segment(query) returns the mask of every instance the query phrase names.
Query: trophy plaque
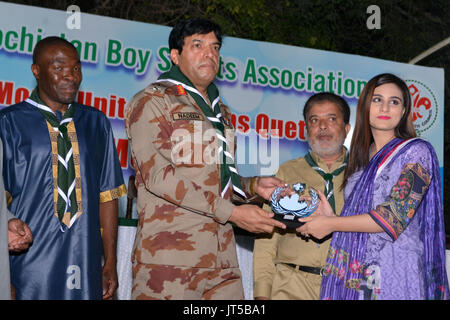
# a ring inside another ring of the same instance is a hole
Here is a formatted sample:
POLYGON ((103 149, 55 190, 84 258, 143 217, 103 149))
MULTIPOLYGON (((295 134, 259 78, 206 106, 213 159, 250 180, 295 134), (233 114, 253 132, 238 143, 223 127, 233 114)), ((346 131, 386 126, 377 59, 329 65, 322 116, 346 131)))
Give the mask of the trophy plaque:
POLYGON ((301 195, 306 193, 305 185, 299 182, 293 185, 292 189, 296 192, 290 196, 285 194, 286 187, 279 187, 273 192, 270 201, 272 210, 275 213, 274 218, 279 221, 285 224, 288 229, 296 229, 305 223, 298 221, 298 218, 304 218, 312 214, 318 208, 318 197, 317 192, 313 189, 309 187, 309 194, 312 201, 308 201, 300 199, 301 195))

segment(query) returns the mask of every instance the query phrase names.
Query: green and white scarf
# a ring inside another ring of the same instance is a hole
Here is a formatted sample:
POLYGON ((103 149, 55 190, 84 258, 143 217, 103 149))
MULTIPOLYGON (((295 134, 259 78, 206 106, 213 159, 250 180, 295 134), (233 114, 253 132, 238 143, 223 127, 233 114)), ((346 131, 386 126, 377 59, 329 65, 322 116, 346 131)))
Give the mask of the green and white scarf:
POLYGON ((321 175, 325 182, 325 186, 324 193, 334 212, 336 213, 335 206, 334 187, 333 183, 333 179, 339 175, 345 168, 347 164, 348 157, 348 153, 346 153, 344 161, 339 167, 332 172, 328 173, 318 166, 318 165, 314 160, 309 151, 304 158, 309 165, 318 173, 321 175))
POLYGON ((78 209, 75 188, 76 184, 72 145, 67 132, 67 125, 73 120, 73 116, 75 112, 75 106, 71 103, 63 116, 61 121, 59 121, 54 112, 40 99, 37 88, 33 90, 31 96, 25 101, 38 108, 38 109, 53 128, 55 132, 59 132, 57 140, 58 159, 57 174, 57 189, 58 193, 57 208, 57 215, 59 220, 63 223, 63 219, 66 212, 70 212, 70 224, 66 227, 70 227, 76 219, 76 214, 78 209))
POLYGON ((225 127, 223 123, 222 116, 219 105, 219 91, 213 82, 208 86, 207 91, 210 101, 212 101, 212 107, 210 107, 202 95, 185 75, 181 71, 178 66, 174 65, 169 71, 160 75, 157 82, 168 81, 177 85, 181 85, 190 95, 192 97, 216 130, 216 135, 219 143, 218 152, 222 155, 220 167, 221 175, 221 197, 225 196, 230 187, 237 193, 246 198, 245 192, 243 191, 240 179, 234 163, 234 158, 230 150, 225 137, 225 127))

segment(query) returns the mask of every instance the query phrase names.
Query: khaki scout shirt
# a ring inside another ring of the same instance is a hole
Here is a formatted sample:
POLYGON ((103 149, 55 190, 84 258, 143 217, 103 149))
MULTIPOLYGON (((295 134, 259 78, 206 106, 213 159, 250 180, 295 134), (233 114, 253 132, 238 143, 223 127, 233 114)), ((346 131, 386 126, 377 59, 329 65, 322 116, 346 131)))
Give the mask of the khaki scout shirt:
MULTIPOLYGON (((309 239, 301 238, 295 231, 291 232, 280 232, 279 229, 275 229, 274 233, 268 236, 261 236, 255 240, 253 260, 254 266, 254 297, 271 297, 271 290, 275 273, 275 265, 278 263, 287 263, 306 266, 317 267, 322 267, 325 261, 331 238, 319 244, 310 238, 309 239)), ((324 191, 324 180, 321 175, 311 168, 303 158, 298 158, 287 162, 280 166, 276 176, 291 185, 298 182, 306 183, 308 188, 308 186, 324 191)), ((343 181, 344 171, 333 180, 336 210, 339 215, 344 205, 344 195, 340 188, 343 181)), ((342 155, 332 166, 331 169, 313 153, 311 153, 313 158, 319 166, 328 173, 332 172, 342 164, 345 158, 345 151, 342 155)), ((270 207, 266 205, 264 209, 271 211, 270 207)))
MULTIPOLYGON (((156 264, 208 268, 229 268, 238 266, 233 229, 228 221, 235 206, 229 200, 220 197, 220 164, 212 158, 218 145, 215 129, 189 94, 180 86, 165 81, 152 84, 135 95, 128 105, 125 125, 131 148, 133 164, 136 173, 138 225, 132 260, 144 264, 156 264)), ((228 138, 234 141, 234 132, 231 122, 231 114, 228 108, 220 103, 228 138)), ((242 182, 244 190, 248 190, 249 178, 242 182)))

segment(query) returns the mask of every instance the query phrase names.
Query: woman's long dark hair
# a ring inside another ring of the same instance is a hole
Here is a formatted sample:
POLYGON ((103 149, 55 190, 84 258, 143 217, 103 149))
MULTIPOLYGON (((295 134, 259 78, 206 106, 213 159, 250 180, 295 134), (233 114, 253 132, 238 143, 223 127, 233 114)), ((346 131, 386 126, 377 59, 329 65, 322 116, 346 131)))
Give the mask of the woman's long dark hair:
POLYGON ((369 118, 371 102, 375 88, 384 84, 393 83, 401 90, 403 97, 403 104, 405 111, 399 123, 395 129, 395 137, 405 139, 416 137, 416 133, 411 118, 411 99, 408 87, 405 82, 395 75, 388 73, 384 73, 376 76, 369 81, 363 89, 357 105, 355 128, 353 132, 347 166, 344 177, 343 188, 347 183, 348 179, 352 174, 365 167, 369 162, 369 151, 371 143, 374 141, 371 131, 369 118))

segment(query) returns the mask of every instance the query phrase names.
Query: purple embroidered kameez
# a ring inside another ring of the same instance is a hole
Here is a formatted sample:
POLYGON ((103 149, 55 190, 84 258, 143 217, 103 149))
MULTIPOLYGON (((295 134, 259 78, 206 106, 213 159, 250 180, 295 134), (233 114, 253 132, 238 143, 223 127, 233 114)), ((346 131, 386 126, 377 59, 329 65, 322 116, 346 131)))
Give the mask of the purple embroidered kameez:
POLYGON ((395 139, 376 154, 365 170, 358 172, 351 176, 345 189, 345 205, 340 216, 346 216, 367 213, 386 231, 381 233, 351 233, 337 232, 333 234, 333 238, 325 266, 325 274, 323 278, 321 299, 449 299, 448 282, 445 267, 445 235, 443 218, 439 168, 434 151, 430 144, 420 139, 415 139, 403 146, 401 139, 395 139))

